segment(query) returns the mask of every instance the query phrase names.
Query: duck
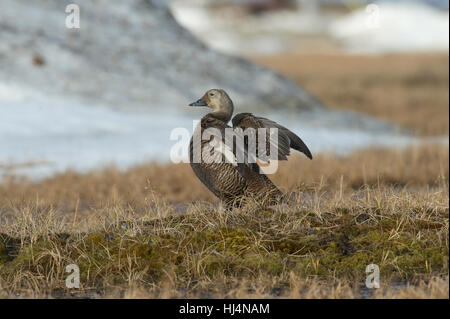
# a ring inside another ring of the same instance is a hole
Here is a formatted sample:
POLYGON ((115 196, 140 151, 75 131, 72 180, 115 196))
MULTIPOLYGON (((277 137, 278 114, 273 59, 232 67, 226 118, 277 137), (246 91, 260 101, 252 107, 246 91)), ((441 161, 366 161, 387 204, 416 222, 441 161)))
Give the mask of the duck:
POLYGON ((306 155, 309 159, 313 158, 311 152, 301 138, 285 127, 269 119, 256 116, 251 113, 239 113, 232 118, 234 107, 233 101, 223 89, 210 89, 199 99, 189 104, 190 107, 205 107, 212 110, 202 117, 195 129, 189 144, 189 160, 191 168, 199 180, 217 197, 223 202, 227 208, 242 207, 251 197, 255 201, 264 205, 275 205, 283 201, 284 195, 279 189, 268 177, 261 168, 261 164, 273 160, 287 160, 291 149, 298 151, 306 155), (234 135, 235 141, 229 144, 230 138, 225 131, 232 130, 240 132, 250 132, 247 136, 240 134, 234 135), (266 139, 262 138, 255 133, 261 128, 266 129, 266 139), (276 129, 278 136, 276 143, 273 143, 273 135, 270 135, 270 129, 276 129), (253 136, 257 142, 252 152, 249 146, 249 140, 253 136), (275 146, 275 151, 268 156, 270 143, 275 146), (211 133, 209 138, 203 138, 205 133, 211 133), (239 157, 239 152, 245 156, 239 157), (231 119, 232 127, 228 124, 231 119), (212 153, 212 149, 219 150, 212 153), (236 142, 241 140, 241 144, 236 142))

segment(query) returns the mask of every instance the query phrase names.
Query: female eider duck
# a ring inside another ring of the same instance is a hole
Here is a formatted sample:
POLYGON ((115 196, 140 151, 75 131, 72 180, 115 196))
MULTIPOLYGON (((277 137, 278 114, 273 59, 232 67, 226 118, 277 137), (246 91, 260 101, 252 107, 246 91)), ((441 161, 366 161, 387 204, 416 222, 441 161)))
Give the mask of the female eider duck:
MULTIPOLYGON (((255 116, 250 113, 239 113, 232 119, 233 128, 227 124, 231 119, 234 109, 233 102, 225 91, 221 89, 211 89, 205 93, 203 97, 188 106, 209 107, 212 111, 204 116, 195 130, 194 134, 190 141, 189 152, 191 168, 203 184, 229 207, 237 207, 241 206, 245 197, 255 198, 259 203, 271 205, 279 203, 282 198, 283 194, 261 170, 256 161, 249 161, 248 135, 244 137, 244 161, 237 161, 237 152, 239 148, 235 142, 232 150, 224 143, 228 136, 225 132, 227 128, 245 130, 249 128, 255 131, 260 128, 278 129, 278 140, 275 144, 278 152, 277 160, 287 160, 291 147, 305 154, 308 158, 312 159, 311 152, 301 139, 293 132, 275 122, 265 118, 255 116), (222 144, 219 152, 223 160, 208 159, 206 154, 210 154, 212 149, 211 144, 217 146, 212 143, 212 139, 202 139, 203 133, 208 129, 213 132, 220 132, 219 138, 222 144), (201 155, 194 155, 198 149, 201 155), (193 138, 197 133, 200 139, 193 138), (199 146, 194 150, 194 143, 199 146)), ((256 148, 259 152, 258 140, 255 132, 256 148)), ((259 153, 255 152, 254 158, 262 159, 259 153)), ((270 143, 266 143, 263 149, 268 150, 270 143)), ((267 131, 266 140, 270 140, 270 135, 267 131)))

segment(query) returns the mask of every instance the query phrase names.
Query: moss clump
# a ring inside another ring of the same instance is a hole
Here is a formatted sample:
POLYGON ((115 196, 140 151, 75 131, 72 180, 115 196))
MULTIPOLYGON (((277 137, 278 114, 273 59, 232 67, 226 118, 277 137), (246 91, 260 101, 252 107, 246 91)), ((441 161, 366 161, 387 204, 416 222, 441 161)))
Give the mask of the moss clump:
POLYGON ((0 264, 5 263, 14 259, 20 246, 20 240, 12 237, 5 234, 0 234, 0 264))
POLYGON ((248 269, 256 273, 266 273, 275 276, 279 275, 284 271, 285 265, 287 259, 278 253, 272 253, 260 254, 250 253, 246 254, 242 261, 242 266, 244 269, 248 269))
POLYGON ((254 236, 251 230, 240 226, 235 227, 223 227, 216 229, 209 229, 202 231, 193 233, 188 235, 185 241, 186 244, 191 244, 196 251, 201 250, 205 247, 212 247, 217 251, 223 253, 228 253, 234 255, 241 255, 246 251, 253 248, 255 243, 254 236))
POLYGON ((6 262, 7 261, 9 256, 8 256, 5 244, 1 241, 0 242, 0 265, 6 262))
POLYGON ((98 233, 94 232, 79 240, 76 245, 76 249, 71 253, 70 258, 79 266, 82 279, 92 284, 98 285, 107 282, 111 284, 122 284, 128 280, 126 273, 130 271, 130 267, 138 272, 141 272, 143 280, 148 281, 154 281, 159 280, 164 270, 167 265, 179 263, 180 259, 174 248, 175 241, 170 237, 164 238, 159 236, 142 234, 138 237, 127 235, 118 235, 111 233, 98 233))

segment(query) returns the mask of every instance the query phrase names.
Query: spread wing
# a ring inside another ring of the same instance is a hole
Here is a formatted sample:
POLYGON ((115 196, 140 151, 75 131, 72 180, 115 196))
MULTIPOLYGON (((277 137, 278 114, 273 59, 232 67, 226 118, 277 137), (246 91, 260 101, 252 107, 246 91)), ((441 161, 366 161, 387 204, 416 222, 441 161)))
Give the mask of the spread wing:
MULTIPOLYGON (((261 117, 257 117, 250 113, 239 113, 232 119, 233 127, 236 128, 241 127, 245 132, 245 129, 250 128, 255 130, 249 130, 248 136, 255 138, 257 146, 257 157, 263 160, 269 159, 287 160, 287 157, 290 153, 290 147, 305 154, 308 158, 312 159, 312 155, 310 151, 303 141, 293 132, 279 124, 271 120, 261 117), (262 146, 262 150, 264 150, 264 145, 258 145, 263 143, 263 141, 259 142, 258 139, 256 130, 260 128, 272 129, 276 127, 278 134, 278 138, 275 138, 276 135, 270 134, 270 130, 267 130, 265 141, 265 146, 266 154, 269 154, 268 157, 263 156, 259 150, 262 146), (277 148, 278 155, 275 159, 270 152, 270 146, 271 144, 277 148)), ((248 141, 247 137, 246 141, 248 141)))

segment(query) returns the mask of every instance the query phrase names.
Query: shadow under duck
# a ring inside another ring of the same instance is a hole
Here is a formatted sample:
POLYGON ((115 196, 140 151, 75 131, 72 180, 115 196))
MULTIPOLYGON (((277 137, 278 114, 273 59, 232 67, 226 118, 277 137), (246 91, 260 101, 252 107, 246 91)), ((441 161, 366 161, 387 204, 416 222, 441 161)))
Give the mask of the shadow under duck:
MULTIPOLYGON (((265 118, 255 116, 250 113, 240 113, 234 116, 231 127, 227 124, 231 119, 234 109, 233 102, 225 91, 221 89, 210 89, 202 97, 188 106, 203 107, 209 107, 213 111, 203 116, 190 141, 189 150, 190 164, 194 172, 203 184, 229 207, 239 207, 244 203, 245 197, 253 198, 262 204, 274 205, 280 202, 284 195, 262 171, 256 161, 249 161, 248 158, 263 159, 261 148, 266 150, 265 154, 269 153, 271 138, 268 129, 278 129, 278 139, 274 144, 277 149, 276 159, 269 156, 269 160, 287 160, 291 147, 305 154, 308 158, 312 159, 311 153, 306 145, 295 133, 273 121, 265 118), (242 136, 244 148, 243 152, 245 155, 242 162, 237 160, 238 143, 225 143, 228 138, 225 131, 228 127, 239 131, 239 129, 256 132, 257 129, 263 128, 267 129, 266 138, 263 145, 258 145, 258 137, 255 133, 256 147, 256 152, 250 153, 248 147, 248 136, 242 136), (220 133, 205 139, 203 133, 208 129, 212 132, 220 133), (208 158, 212 148, 221 150, 216 153, 216 158, 208 158), (218 137, 220 145, 212 143, 214 136, 218 137), (224 145, 233 145, 233 149, 228 148, 224 145), (217 160, 217 153, 222 156, 217 160), (200 137, 196 140, 194 136, 200 137)), ((267 162, 267 156, 262 160, 267 162)))

